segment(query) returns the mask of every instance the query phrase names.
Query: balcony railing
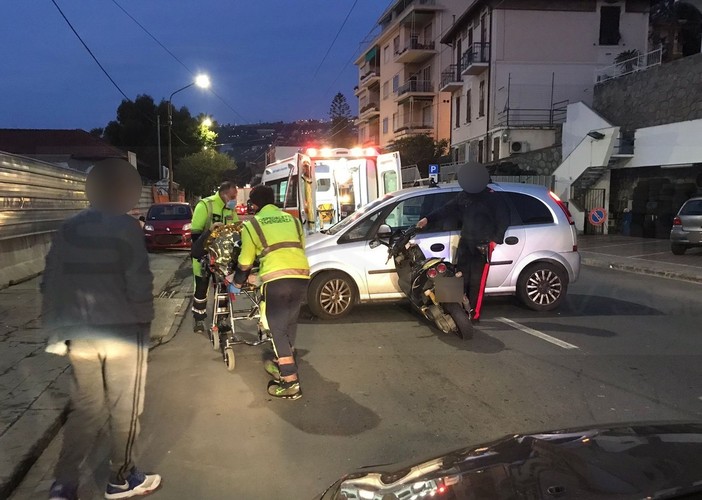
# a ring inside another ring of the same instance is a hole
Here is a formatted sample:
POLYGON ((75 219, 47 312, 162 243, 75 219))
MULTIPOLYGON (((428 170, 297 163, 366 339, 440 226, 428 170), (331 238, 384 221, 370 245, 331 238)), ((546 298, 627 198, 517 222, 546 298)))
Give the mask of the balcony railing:
POLYGON ((408 93, 433 93, 434 91, 433 86, 431 81, 411 80, 398 87, 397 96, 401 96, 408 93))
POLYGON ((461 65, 463 74, 476 74, 480 73, 489 61, 490 57, 490 42, 481 43, 483 42, 475 42, 469 49, 464 52, 461 65))
POLYGON ((496 126, 515 127, 522 126, 527 127, 532 126, 536 127, 541 126, 555 126, 553 125, 564 123, 566 119, 568 100, 557 102, 552 104, 551 108, 509 108, 497 114, 496 122, 496 126))
POLYGON ((380 72, 379 68, 375 67, 374 67, 365 72, 360 78, 360 84, 363 85, 375 78, 379 77, 380 72))
POLYGON ((418 63, 432 56, 435 49, 435 41, 421 41, 417 38, 411 38, 409 42, 403 47, 396 50, 394 55, 395 57, 395 62, 402 63, 418 63))
POLYGON ((441 75, 440 90, 453 90, 462 87, 461 65, 457 64, 452 64, 446 68, 442 71, 441 75))
POLYGON ((650 52, 643 54, 638 53, 638 51, 631 51, 633 57, 621 61, 615 64, 596 71, 595 79, 597 83, 601 83, 611 79, 623 76, 639 71, 645 70, 651 67, 660 65, 662 61, 662 47, 650 52))
POLYGON ((394 133, 409 133, 430 130, 434 128, 433 123, 419 122, 408 122, 406 123, 398 124, 394 129, 394 133))

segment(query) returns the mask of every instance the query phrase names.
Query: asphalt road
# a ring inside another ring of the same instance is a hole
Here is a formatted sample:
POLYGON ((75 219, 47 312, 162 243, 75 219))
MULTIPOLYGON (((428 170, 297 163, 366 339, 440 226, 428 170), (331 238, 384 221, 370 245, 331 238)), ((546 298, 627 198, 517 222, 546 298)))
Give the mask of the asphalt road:
MULTIPOLYGON (((512 298, 487 299, 478 333, 469 343, 440 333, 418 318, 406 305, 361 306, 345 320, 333 323, 303 319, 297 344, 302 356, 300 368, 304 397, 297 401, 270 400, 265 390, 268 379, 260 363, 263 347, 241 347, 237 352, 237 369, 230 374, 204 337, 193 335, 189 318, 173 341, 153 351, 149 367, 146 408, 142 423, 142 467, 158 471, 164 478, 163 488, 154 498, 175 499, 310 499, 343 474, 359 466, 427 457, 453 448, 510 434, 600 423, 658 419, 702 419, 702 328, 702 286, 684 282, 584 267, 580 281, 570 287, 568 302, 557 312, 541 314, 524 309, 512 298)), ((60 436, 28 477, 40 489, 50 485, 50 466, 60 445, 60 436)))

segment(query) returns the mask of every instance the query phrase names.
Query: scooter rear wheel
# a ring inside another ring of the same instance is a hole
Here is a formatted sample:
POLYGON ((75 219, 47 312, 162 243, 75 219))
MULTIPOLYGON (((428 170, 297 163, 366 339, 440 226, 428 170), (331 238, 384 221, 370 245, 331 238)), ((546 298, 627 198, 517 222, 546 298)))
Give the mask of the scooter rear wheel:
POLYGON ((468 340, 472 339, 474 330, 473 331, 473 326, 468 315, 459 303, 443 303, 442 306, 446 313, 450 315, 456 325, 457 329, 454 333, 464 340, 468 340))

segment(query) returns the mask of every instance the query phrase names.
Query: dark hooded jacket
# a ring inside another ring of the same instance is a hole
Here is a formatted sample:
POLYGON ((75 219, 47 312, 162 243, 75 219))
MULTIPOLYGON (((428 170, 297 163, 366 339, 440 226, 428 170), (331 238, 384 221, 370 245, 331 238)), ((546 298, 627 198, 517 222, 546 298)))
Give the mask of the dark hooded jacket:
POLYGON ((473 194, 462 191, 449 203, 429 214, 427 218, 430 224, 447 218, 461 221, 461 246, 474 248, 478 245, 491 241, 502 245, 504 239, 504 235, 510 224, 510 212, 503 193, 487 188, 479 193, 473 194))

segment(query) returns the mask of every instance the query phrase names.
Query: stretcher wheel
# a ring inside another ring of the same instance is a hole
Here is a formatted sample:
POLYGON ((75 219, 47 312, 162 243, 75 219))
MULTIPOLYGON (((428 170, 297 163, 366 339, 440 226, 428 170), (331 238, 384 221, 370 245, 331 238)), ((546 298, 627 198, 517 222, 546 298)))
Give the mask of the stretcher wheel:
POLYGON ((221 346, 219 329, 217 328, 212 328, 210 331, 210 338, 213 348, 213 350, 218 351, 219 351, 221 346))
POLYGON ((236 365, 236 361, 233 347, 228 347, 224 349, 224 361, 229 371, 233 371, 236 365))

